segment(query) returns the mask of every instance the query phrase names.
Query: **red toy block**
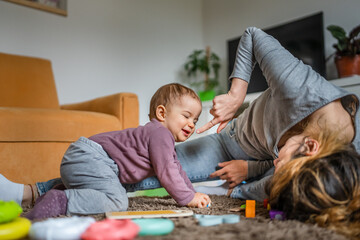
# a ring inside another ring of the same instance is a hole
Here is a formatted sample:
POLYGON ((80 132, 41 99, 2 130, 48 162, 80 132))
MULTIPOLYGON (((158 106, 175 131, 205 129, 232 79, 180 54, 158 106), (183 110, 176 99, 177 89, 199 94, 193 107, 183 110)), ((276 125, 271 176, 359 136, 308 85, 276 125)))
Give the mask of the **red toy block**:
POLYGON ((264 199, 263 202, 264 209, 265 208, 267 208, 268 204, 268 199, 264 199))

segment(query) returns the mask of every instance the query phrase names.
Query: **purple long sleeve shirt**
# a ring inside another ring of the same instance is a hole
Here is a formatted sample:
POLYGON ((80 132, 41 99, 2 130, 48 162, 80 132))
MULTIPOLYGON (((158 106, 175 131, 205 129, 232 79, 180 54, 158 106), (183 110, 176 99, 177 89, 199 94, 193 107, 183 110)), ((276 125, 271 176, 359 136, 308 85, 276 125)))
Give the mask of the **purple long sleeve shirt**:
POLYGON ((115 161, 119 168, 119 178, 121 183, 127 184, 136 183, 146 178, 156 175, 161 184, 176 201, 179 204, 183 206, 188 204, 194 197, 195 191, 191 183, 186 174, 183 170, 177 158, 175 150, 175 141, 170 131, 155 119, 143 126, 117 131, 102 133, 92 136, 89 139, 101 145, 111 158, 115 161))

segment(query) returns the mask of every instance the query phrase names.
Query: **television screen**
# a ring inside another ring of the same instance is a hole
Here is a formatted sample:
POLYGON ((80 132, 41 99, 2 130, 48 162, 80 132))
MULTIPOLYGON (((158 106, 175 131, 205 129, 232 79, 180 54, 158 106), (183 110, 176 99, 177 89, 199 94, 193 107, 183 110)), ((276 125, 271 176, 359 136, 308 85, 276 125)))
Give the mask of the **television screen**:
MULTIPOLYGON (((322 76, 326 78, 326 69, 324 49, 323 20, 323 13, 321 12, 316 14, 283 24, 263 30, 274 37, 289 51, 296 57, 303 61, 304 63, 309 65, 322 76)), ((268 86, 264 77, 257 63, 251 75, 251 79, 248 88, 247 93, 251 93, 264 91, 268 86)), ((228 69, 229 77, 232 72, 235 60, 238 44, 241 36, 235 39, 229 40, 227 44, 228 48, 228 69)))

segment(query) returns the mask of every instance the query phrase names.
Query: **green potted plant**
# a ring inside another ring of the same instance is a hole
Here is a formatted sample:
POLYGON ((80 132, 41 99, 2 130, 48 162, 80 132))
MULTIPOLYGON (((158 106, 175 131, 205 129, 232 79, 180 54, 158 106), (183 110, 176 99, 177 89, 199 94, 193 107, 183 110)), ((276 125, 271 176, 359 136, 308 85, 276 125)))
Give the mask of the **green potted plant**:
POLYGON ((326 28, 331 32, 332 36, 339 41, 332 46, 336 49, 335 56, 335 62, 339 77, 345 77, 350 76, 356 74, 360 75, 360 25, 351 30, 347 37, 345 30, 341 27, 336 25, 330 25, 326 28))
POLYGON ((198 92, 199 96, 202 101, 212 100, 216 94, 215 89, 219 82, 218 80, 219 76, 219 70, 221 66, 220 62, 220 58, 214 53, 210 51, 210 47, 206 47, 206 50, 195 50, 188 56, 187 61, 184 66, 184 68, 189 78, 189 83, 191 87, 195 88, 198 92), (200 79, 198 74, 201 74, 200 79))

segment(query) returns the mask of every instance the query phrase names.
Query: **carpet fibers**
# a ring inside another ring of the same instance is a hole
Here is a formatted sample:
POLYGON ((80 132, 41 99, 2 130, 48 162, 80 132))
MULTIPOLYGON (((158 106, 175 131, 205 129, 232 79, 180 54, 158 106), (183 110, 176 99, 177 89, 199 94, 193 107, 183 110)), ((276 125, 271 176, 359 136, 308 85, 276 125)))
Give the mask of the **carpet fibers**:
MULTIPOLYGON (((195 214, 217 215, 230 214, 240 214, 240 222, 233 224, 223 224, 214 226, 204 227, 200 226, 195 218, 191 216, 187 217, 169 218, 175 223, 175 228, 170 234, 161 236, 143 236, 135 238, 137 239, 167 239, 172 240, 207 239, 228 239, 275 240, 295 239, 298 240, 310 240, 314 239, 321 240, 345 240, 347 238, 332 231, 312 225, 292 220, 281 221, 279 220, 271 220, 268 215, 268 211, 264 208, 262 203, 256 203, 256 218, 245 218, 245 211, 237 212, 231 212, 230 209, 239 207, 246 202, 238 199, 233 199, 223 196, 210 196, 212 200, 211 207, 202 209, 192 208, 195 214)), ((133 197, 129 199, 129 211, 161 210, 174 209, 189 209, 185 207, 179 207, 173 199, 169 197, 133 197)), ((104 214, 92 215, 97 220, 101 220, 105 218, 104 214)))

